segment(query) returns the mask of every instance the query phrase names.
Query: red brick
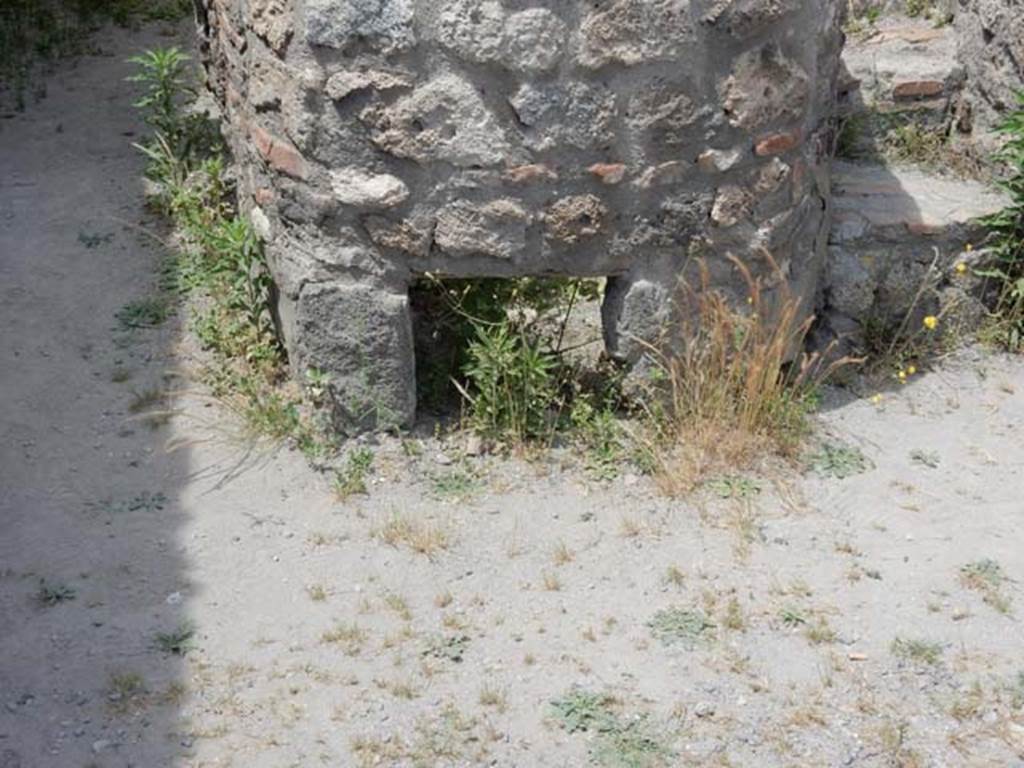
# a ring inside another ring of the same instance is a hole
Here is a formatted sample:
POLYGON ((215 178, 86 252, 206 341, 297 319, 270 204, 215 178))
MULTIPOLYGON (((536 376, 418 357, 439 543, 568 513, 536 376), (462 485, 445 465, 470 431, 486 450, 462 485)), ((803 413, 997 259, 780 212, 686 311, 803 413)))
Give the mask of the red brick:
POLYGON ((794 130, 775 134, 764 137, 757 141, 755 145, 755 154, 762 157, 778 155, 786 152, 798 145, 801 135, 799 130, 794 130))
POLYGON ((522 184, 530 183, 538 181, 556 181, 558 177, 557 173, 544 164, 530 164, 518 166, 508 168, 505 173, 505 178, 513 183, 522 184))
POLYGON ((945 88, 944 84, 940 81, 930 80, 924 80, 920 81, 912 81, 897 84, 893 90, 893 96, 894 100, 910 100, 932 98, 940 95, 944 92, 945 88))
POLYGON ((308 174, 306 163, 301 154, 286 140, 275 137, 258 125, 252 124, 249 130, 250 136, 256 149, 272 169, 300 179, 305 179, 308 174))
POLYGON ((624 164, 618 163, 611 164, 607 163, 600 163, 589 166, 588 171, 599 178, 604 184, 613 185, 620 183, 625 177, 627 168, 624 164))

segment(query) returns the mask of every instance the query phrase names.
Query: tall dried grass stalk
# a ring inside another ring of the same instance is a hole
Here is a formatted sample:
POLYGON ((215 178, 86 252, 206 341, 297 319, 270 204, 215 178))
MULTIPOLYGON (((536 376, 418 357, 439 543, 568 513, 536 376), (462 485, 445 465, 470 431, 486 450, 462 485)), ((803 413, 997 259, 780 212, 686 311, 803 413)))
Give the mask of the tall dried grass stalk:
POLYGON ((763 284, 741 260, 731 257, 747 288, 747 305, 738 304, 720 290, 711 287, 707 266, 700 262, 700 289, 682 283, 676 323, 665 342, 650 349, 655 365, 651 388, 643 403, 651 429, 647 443, 661 489, 673 495, 691 491, 712 473, 746 468, 765 455, 794 458, 808 430, 808 417, 818 387, 839 367, 854 362, 849 357, 825 363, 821 354, 807 354, 802 351, 814 318, 806 315, 801 298, 793 294, 772 255, 763 253, 779 293, 769 301, 763 284))

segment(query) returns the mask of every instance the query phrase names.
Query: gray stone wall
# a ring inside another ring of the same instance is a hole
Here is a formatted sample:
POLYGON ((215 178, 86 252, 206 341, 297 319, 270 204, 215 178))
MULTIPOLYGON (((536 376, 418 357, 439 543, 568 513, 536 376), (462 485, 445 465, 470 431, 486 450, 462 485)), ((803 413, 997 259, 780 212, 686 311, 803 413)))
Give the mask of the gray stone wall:
POLYGON ((705 257, 715 284, 742 294, 742 284, 726 256, 735 255, 763 274, 768 251, 810 309, 816 298, 826 245, 828 187, 827 154, 845 0, 206 0, 208 70, 224 109, 241 174, 242 203, 264 236, 278 291, 279 317, 296 371, 314 367, 330 373, 340 427, 410 422, 415 410, 415 384, 408 286, 425 272, 449 276, 573 275, 609 277, 603 313, 608 351, 625 362, 637 359, 640 339, 652 339, 672 314, 676 281, 696 256, 705 257))
POLYGON ((1019 0, 958 0, 958 8, 955 21, 960 61, 967 74, 965 98, 976 138, 986 144, 985 134, 998 125, 1006 111, 1016 106, 1015 93, 1024 90, 1024 4, 1019 0))

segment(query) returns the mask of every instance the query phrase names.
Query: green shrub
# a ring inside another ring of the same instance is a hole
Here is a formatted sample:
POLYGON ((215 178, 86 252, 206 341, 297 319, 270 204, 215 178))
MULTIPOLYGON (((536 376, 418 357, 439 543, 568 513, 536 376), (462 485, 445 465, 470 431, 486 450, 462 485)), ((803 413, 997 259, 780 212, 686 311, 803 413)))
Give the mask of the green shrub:
POLYGON ((508 320, 492 325, 475 325, 476 338, 468 346, 469 361, 463 370, 468 386, 462 391, 470 405, 470 420, 477 432, 490 437, 509 437, 519 442, 539 437, 549 431, 551 409, 557 401, 556 371, 557 361, 553 355, 542 350, 540 341, 508 320))
POLYGON ((1000 289, 994 313, 994 329, 999 340, 1011 350, 1018 351, 1024 348, 1024 91, 1018 95, 1019 107, 1009 114, 998 130, 1007 137, 1007 141, 996 157, 996 161, 1005 165, 1009 174, 1000 183, 1011 199, 1010 206, 984 221, 991 233, 990 249, 995 262, 990 269, 976 270, 976 274, 996 280, 1000 289))

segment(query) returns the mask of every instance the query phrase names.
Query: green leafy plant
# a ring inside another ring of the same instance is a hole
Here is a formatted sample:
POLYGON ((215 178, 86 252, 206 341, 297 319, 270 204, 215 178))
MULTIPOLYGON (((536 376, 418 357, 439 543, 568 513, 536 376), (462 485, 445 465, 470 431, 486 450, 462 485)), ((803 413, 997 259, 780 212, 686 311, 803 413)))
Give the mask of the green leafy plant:
POLYGON ((189 622, 183 622, 171 631, 157 633, 154 639, 156 648, 167 654, 183 656, 193 648, 195 632, 194 628, 189 622))
POLYGON ((646 714, 628 718, 621 716, 616 710, 618 702, 611 696, 574 688, 562 697, 551 701, 551 712, 553 717, 568 734, 582 733, 593 734, 594 739, 590 754, 591 762, 607 768, 651 768, 666 765, 672 756, 672 752, 655 732, 646 714))
POLYGON ((36 594, 36 598, 39 603, 45 606, 53 606, 76 599, 76 590, 68 585, 60 583, 47 582, 41 579, 39 588, 36 594))
POLYGON ((463 370, 469 385, 461 390, 470 405, 470 420, 475 430, 488 437, 508 437, 520 442, 544 435, 550 428, 550 409, 556 401, 557 390, 554 377, 555 359, 541 348, 541 343, 521 328, 516 328, 508 321, 491 326, 477 325, 475 339, 468 347, 469 362, 463 370))
POLYGON ((371 449, 363 447, 355 449, 349 453, 345 466, 336 472, 333 487, 336 496, 343 501, 353 495, 368 493, 366 479, 373 465, 374 455, 371 449))
POLYGON ((943 650, 943 644, 919 639, 908 639, 896 636, 891 645, 891 652, 898 658, 929 666, 936 666, 941 662, 943 650))
POLYGON ((1024 346, 1024 92, 1018 94, 1018 107, 1008 115, 998 129, 1007 140, 994 159, 1006 167, 1008 175, 1000 183, 1011 199, 1007 208, 983 220, 991 234, 988 248, 994 262, 989 268, 975 270, 975 274, 993 279, 998 287, 998 296, 993 312, 993 335, 1011 351, 1020 351, 1024 346))
POLYGON ((679 643, 692 648, 699 642, 709 640, 714 634, 715 624, 699 610, 692 610, 676 608, 671 608, 658 611, 647 624, 654 637, 666 645, 671 645, 679 643))
POLYGON ((844 479, 867 471, 872 466, 868 460, 858 448, 836 444, 825 443, 811 456, 810 463, 812 470, 823 476, 844 479))
POLYGON ((187 76, 188 56, 175 46, 169 48, 148 50, 128 60, 137 66, 138 71, 128 78, 129 82, 139 83, 144 86, 144 95, 133 105, 143 112, 147 124, 157 133, 173 144, 181 138, 182 124, 180 101, 191 89, 187 76))
POLYGON ((141 299, 130 302, 120 309, 115 315, 122 329, 128 330, 132 329, 151 328, 161 325, 169 316, 171 308, 165 297, 161 296, 154 296, 141 299))

